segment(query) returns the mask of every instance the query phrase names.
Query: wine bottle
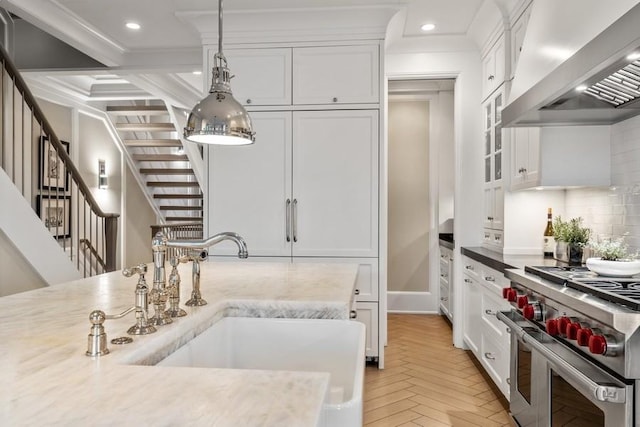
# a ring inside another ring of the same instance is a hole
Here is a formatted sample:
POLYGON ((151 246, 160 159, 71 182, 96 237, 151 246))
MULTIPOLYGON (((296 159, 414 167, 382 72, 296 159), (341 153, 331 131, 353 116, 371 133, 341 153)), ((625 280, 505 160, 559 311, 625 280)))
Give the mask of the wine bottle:
POLYGON ((552 217, 552 208, 548 208, 547 219, 547 224, 543 234, 543 255, 546 257, 553 257, 555 249, 555 240, 553 232, 552 217))

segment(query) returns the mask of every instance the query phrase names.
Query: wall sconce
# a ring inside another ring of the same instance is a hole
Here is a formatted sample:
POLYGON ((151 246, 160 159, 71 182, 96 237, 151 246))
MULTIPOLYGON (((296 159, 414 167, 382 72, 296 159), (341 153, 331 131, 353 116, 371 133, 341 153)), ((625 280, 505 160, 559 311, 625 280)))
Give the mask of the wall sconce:
POLYGON ((99 160, 99 165, 98 184, 98 188, 101 189, 107 189, 108 187, 108 178, 107 178, 105 162, 104 160, 99 160))

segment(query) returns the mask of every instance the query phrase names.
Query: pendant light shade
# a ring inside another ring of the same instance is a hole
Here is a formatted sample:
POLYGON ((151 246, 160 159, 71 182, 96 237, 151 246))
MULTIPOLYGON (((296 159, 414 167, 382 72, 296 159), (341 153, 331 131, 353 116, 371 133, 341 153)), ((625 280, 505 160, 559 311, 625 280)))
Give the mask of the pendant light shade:
POLYGON ((222 0, 219 0, 219 26, 218 51, 214 57, 214 65, 212 71, 212 83, 209 95, 195 105, 188 117, 187 124, 184 130, 184 138, 190 141, 202 144, 235 145, 243 145, 252 144, 255 140, 255 132, 253 132, 251 120, 247 112, 241 104, 233 98, 230 86, 230 74, 225 57, 222 52, 222 0))

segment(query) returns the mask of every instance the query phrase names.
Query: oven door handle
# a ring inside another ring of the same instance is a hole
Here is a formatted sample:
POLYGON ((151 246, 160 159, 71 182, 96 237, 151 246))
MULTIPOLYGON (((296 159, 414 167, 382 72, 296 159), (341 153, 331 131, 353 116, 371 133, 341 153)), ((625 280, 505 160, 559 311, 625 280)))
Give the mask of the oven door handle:
POLYGON ((529 345, 543 355, 554 367, 557 371, 565 376, 574 379, 586 391, 597 400, 602 402, 619 403, 626 403, 626 389, 618 387, 601 385, 593 381, 583 373, 571 365, 537 340, 510 318, 511 312, 498 312, 497 317, 510 328, 512 332, 525 343, 529 345))

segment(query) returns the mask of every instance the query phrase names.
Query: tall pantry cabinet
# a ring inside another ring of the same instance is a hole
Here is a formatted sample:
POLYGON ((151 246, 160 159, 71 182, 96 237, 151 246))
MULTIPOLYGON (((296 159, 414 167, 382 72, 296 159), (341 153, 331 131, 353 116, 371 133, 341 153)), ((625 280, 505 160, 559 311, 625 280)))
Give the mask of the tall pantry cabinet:
MULTIPOLYGON (((379 288, 379 212, 381 69, 381 43, 352 43, 319 46, 273 47, 227 49, 225 53, 231 72, 236 76, 231 84, 234 95, 249 111, 256 133, 256 144, 236 147, 212 146, 208 148, 208 179, 206 221, 208 232, 235 231, 247 240, 251 260, 289 260, 293 262, 349 262, 359 264, 356 298, 357 320, 367 325, 367 356, 383 365, 383 332, 386 328, 379 288)), ((210 252, 217 256, 235 255, 237 251, 233 246, 220 244, 210 252)), ((208 55, 210 70, 216 46, 209 46, 208 55)))

